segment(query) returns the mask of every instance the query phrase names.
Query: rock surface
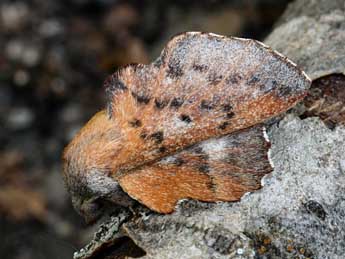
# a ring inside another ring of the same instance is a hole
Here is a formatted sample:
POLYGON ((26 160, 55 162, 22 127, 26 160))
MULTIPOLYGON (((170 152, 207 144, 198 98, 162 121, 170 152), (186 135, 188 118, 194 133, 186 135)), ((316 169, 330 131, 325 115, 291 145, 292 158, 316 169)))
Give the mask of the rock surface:
POLYGON ((343 1, 336 0, 332 1, 320 0, 316 1, 300 0, 291 4, 282 17, 278 25, 267 38, 265 43, 288 57, 299 65, 308 75, 312 80, 334 73, 345 73, 345 5, 343 1))
MULTIPOLYGON (((331 130, 317 117, 301 119, 295 114, 296 110, 280 121, 271 125, 267 131, 272 144, 270 156, 275 169, 273 173, 263 179, 263 189, 244 196, 239 203, 205 203, 188 200, 180 202, 176 211, 169 215, 161 215, 153 213, 142 207, 135 208, 133 216, 120 227, 125 234, 147 253, 143 258, 301 258, 325 258, 336 259, 344 258, 345 250, 345 168, 345 127, 337 125, 331 130)), ((321 0, 315 1, 299 0, 291 4, 273 32, 268 37, 265 43, 283 53, 303 68, 313 80, 333 74, 345 74, 345 48, 343 43, 345 39, 345 7, 343 1, 335 1, 321 0)))

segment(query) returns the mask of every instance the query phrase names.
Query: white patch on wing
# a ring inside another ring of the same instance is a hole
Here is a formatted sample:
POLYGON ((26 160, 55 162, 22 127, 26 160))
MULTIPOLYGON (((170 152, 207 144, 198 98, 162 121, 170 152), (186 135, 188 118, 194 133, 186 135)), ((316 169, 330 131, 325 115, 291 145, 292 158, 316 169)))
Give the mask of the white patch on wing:
POLYGON ((188 123, 187 123, 181 120, 179 117, 175 116, 174 115, 172 122, 173 120, 173 125, 170 126, 177 128, 176 129, 185 128, 189 128, 192 126, 190 125, 191 123, 192 122, 188 123))
POLYGON ((174 134, 178 132, 179 134, 183 134, 189 129, 192 127, 193 127, 193 121, 192 121, 188 123, 182 120, 181 119, 176 113, 172 118, 168 117, 166 119, 162 124, 162 125, 165 130, 165 133, 168 137, 170 134, 174 134))
POLYGON ((221 138, 219 139, 214 139, 208 140, 202 143, 201 144, 202 150, 208 155, 211 160, 218 160, 225 159, 227 154, 225 151, 225 150, 227 147, 227 142, 225 139, 221 138))

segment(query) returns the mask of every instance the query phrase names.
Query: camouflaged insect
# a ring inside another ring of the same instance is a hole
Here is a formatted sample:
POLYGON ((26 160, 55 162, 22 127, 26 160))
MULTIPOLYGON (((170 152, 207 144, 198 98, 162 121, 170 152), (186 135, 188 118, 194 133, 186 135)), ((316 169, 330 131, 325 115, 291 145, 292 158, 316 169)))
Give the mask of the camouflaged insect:
POLYGON ((89 221, 98 217, 102 212, 100 205, 104 201, 123 206, 130 206, 135 199, 158 213, 172 213, 178 200, 188 198, 209 202, 238 200, 246 193, 261 188, 260 179, 272 170, 267 157, 268 144, 264 137, 261 123, 270 118, 284 112, 303 98, 311 80, 289 60, 258 41, 238 38, 230 38, 210 33, 189 32, 174 37, 170 40, 158 59, 149 65, 130 65, 120 70, 108 78, 105 83, 108 100, 107 108, 94 116, 66 148, 64 154, 64 178, 76 209, 89 221))

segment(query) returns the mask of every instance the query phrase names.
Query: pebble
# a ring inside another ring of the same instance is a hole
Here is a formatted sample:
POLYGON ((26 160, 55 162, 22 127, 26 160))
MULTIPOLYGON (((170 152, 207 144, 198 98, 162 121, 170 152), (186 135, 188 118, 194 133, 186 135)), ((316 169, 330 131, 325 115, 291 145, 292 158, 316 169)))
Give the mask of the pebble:
POLYGON ((40 59, 40 55, 41 56, 38 48, 34 46, 27 46, 23 49, 22 58, 22 62, 29 67, 31 67, 35 66, 39 63, 40 59))
POLYGON ((23 50, 24 47, 22 42, 18 40, 10 40, 6 45, 5 49, 5 53, 8 58, 13 61, 17 61, 21 58, 23 50))
POLYGON ((1 13, 0 12, 2 22, 5 29, 10 30, 17 29, 23 25, 27 19, 28 18, 29 10, 28 6, 25 3, 21 2, 16 2, 18 3, 5 4, 0 7, 1 13))
POLYGON ((28 128, 33 122, 34 118, 34 114, 29 108, 25 107, 18 107, 11 109, 9 113, 8 114, 7 121, 7 125, 10 129, 17 130, 28 128))

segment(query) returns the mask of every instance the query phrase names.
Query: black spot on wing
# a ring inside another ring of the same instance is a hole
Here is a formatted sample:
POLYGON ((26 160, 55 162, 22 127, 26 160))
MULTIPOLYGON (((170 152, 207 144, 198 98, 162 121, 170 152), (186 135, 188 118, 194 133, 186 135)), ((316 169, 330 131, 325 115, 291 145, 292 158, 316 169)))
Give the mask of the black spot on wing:
POLYGON ((179 60, 174 58, 173 58, 169 60, 167 70, 166 72, 168 77, 172 78, 172 79, 181 77, 183 74, 183 70, 179 60))
POLYGON ((252 76, 248 81, 247 79, 247 84, 249 85, 253 85, 259 82, 260 80, 260 78, 256 76, 252 76))
POLYGON ((228 125, 229 127, 230 123, 226 121, 222 123, 218 126, 219 129, 224 130, 227 128, 228 125))
POLYGON ((235 113, 233 112, 230 112, 226 113, 226 118, 229 119, 233 118, 235 115, 235 113))
POLYGON ((174 108, 178 109, 177 108, 181 107, 184 102, 185 101, 181 98, 179 97, 177 98, 173 98, 170 103, 170 107, 174 108))
POLYGON ((216 72, 213 72, 209 73, 209 74, 207 78, 208 82, 212 85, 216 85, 221 82, 222 78, 223 80, 223 75, 219 74, 216 73, 216 72))
POLYGON ((200 108, 203 110, 212 110, 214 108, 212 102, 210 101, 202 100, 200 104, 200 108))
POLYGON ((120 80, 118 78, 116 75, 112 75, 108 77, 104 83, 104 87, 106 88, 106 92, 111 94, 119 90, 124 91, 128 90, 127 86, 120 80))
POLYGON ((188 124, 188 123, 192 122, 192 118, 191 120, 190 116, 183 114, 181 114, 180 117, 181 121, 182 121, 188 124))
POLYGON ((160 146, 158 150, 161 154, 162 153, 166 152, 167 148, 163 146, 161 148, 160 146))
POLYGON ((232 84, 237 84, 241 81, 243 77, 239 74, 235 73, 236 74, 232 74, 228 76, 225 80, 225 81, 227 85, 232 84))
POLYGON ((223 106, 223 110, 224 112, 228 112, 232 111, 233 107, 231 104, 224 104, 223 106))
POLYGON ((233 118, 235 114, 232 110, 233 110, 233 106, 229 103, 226 103, 222 105, 222 110, 225 114, 225 116, 228 120, 229 119, 233 118))
POLYGON ((210 168, 208 164, 207 163, 203 163, 205 164, 198 165, 198 171, 204 173, 208 173, 210 172, 210 168))
POLYGON ((155 140, 153 141, 157 144, 160 144, 163 140, 164 139, 163 135, 163 131, 158 131, 150 135, 150 139, 155 140))
POLYGON ((141 132, 140 135, 141 140, 142 139, 146 139, 148 135, 147 134, 146 132, 141 132))
POLYGON ((169 102, 169 100, 165 100, 167 99, 163 100, 156 99, 154 100, 155 106, 156 108, 160 110, 167 106, 169 102))
POLYGON ((134 120, 129 121, 129 125, 132 127, 137 128, 142 126, 142 122, 141 121, 137 119, 132 119, 134 120))
POLYGON ((173 162, 176 166, 180 166, 184 164, 185 162, 182 158, 178 157, 176 159, 175 158, 173 162))
POLYGON ((136 93, 132 91, 132 93, 131 93, 133 97, 137 102, 137 103, 142 104, 147 104, 149 103, 151 98, 147 95, 138 93, 136 93))
POLYGON ((203 150, 202 147, 197 146, 193 148, 192 151, 197 154, 205 153, 204 152, 203 150))
POLYGON ((210 190, 215 193, 217 190, 217 185, 214 180, 214 177, 212 175, 208 175, 209 177, 209 181, 207 185, 210 190))
POLYGON ((280 88, 278 93, 279 97, 290 96, 292 91, 294 90, 290 87, 285 85, 281 85, 283 86, 280 88))
POLYGON ((205 153, 203 149, 201 148, 203 147, 198 146, 194 146, 196 147, 193 147, 191 151, 196 154, 199 158, 205 161, 209 159, 209 157, 207 153, 205 153))
POLYGON ((203 64, 198 64, 194 63, 192 66, 193 71, 194 70, 202 73, 207 71, 208 70, 208 66, 203 64))

